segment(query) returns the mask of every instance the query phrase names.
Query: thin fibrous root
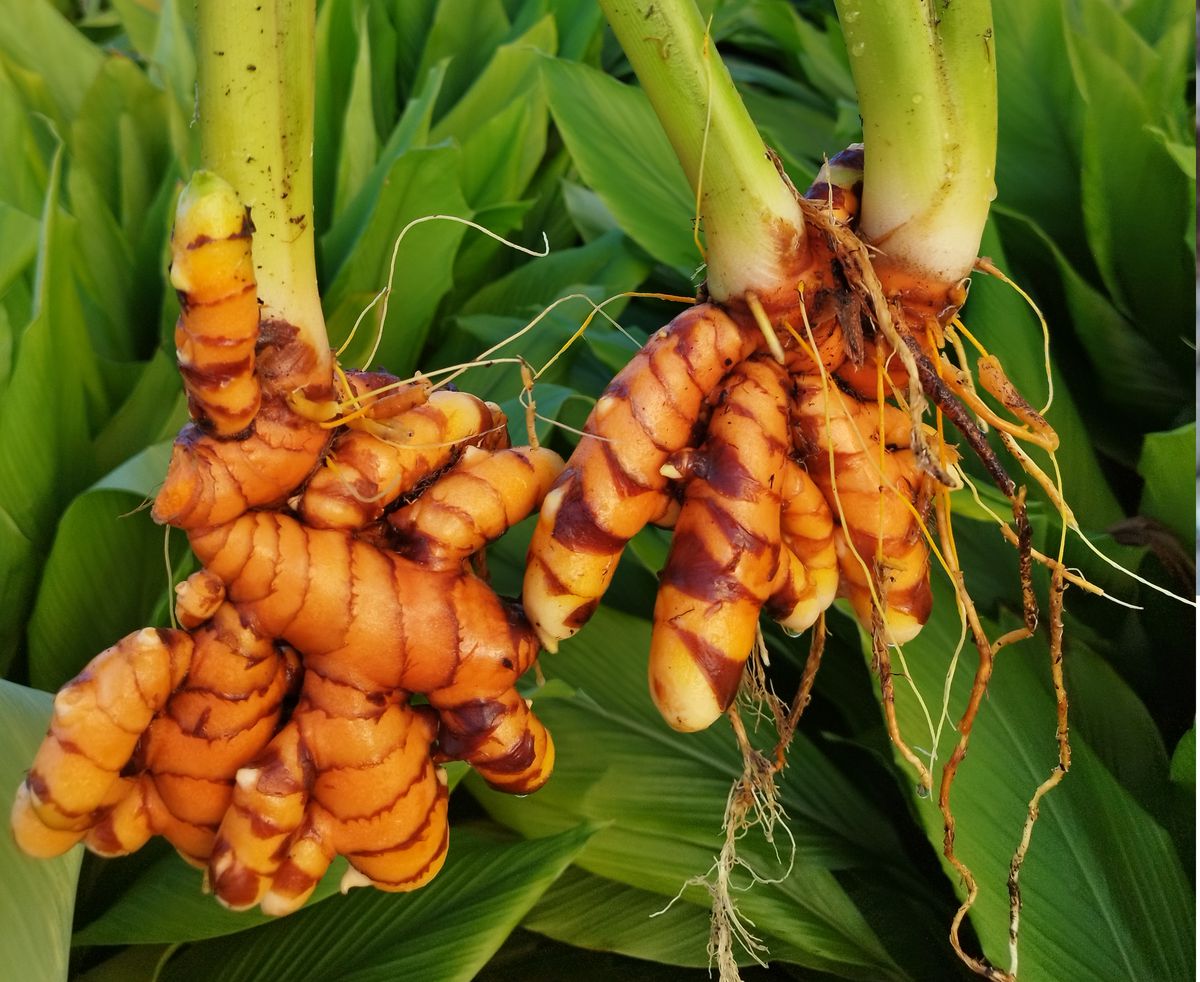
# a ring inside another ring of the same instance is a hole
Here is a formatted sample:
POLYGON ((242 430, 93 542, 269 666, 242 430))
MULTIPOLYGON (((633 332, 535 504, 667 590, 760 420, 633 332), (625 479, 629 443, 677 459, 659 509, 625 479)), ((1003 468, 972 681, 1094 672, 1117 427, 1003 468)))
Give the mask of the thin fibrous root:
POLYGON ((873 606, 870 636, 872 645, 873 667, 878 673, 887 730, 891 742, 918 774, 917 794, 923 798, 928 797, 932 786, 932 777, 927 767, 902 737, 895 712, 894 691, 890 652, 886 640, 880 608, 873 606))
POLYGON ((797 729, 800 718, 811 700, 811 695, 816 676, 822 660, 826 637, 825 616, 823 611, 813 627, 808 656, 798 689, 786 718, 780 718, 778 724, 778 740, 775 750, 775 771, 781 771, 786 763, 786 753, 797 729))
POLYGON ((1010 921, 1009 938, 1010 958, 1009 973, 1015 979, 1017 975, 1019 922, 1022 903, 1019 879, 1021 869, 1030 844, 1033 827, 1038 818, 1042 798, 1060 782, 1070 768, 1071 758, 1068 723, 1068 703, 1063 670, 1063 595, 1067 586, 1061 565, 1054 569, 1051 580, 1049 611, 1050 625, 1050 657, 1051 673, 1056 703, 1056 738, 1058 749, 1058 760, 1051 773, 1036 789, 1029 803, 1026 819, 1019 844, 1011 860, 1008 884, 1010 904, 1010 921))
POLYGON ((786 816, 778 799, 774 765, 751 744, 736 707, 731 707, 727 714, 737 739, 743 760, 743 771, 730 790, 723 819, 724 841, 720 852, 707 873, 689 881, 687 885, 704 885, 711 895, 712 905, 708 951, 711 965, 717 966, 721 982, 735 982, 740 978, 735 947, 740 947, 754 962, 765 967, 768 948, 751 930, 753 922, 740 912, 734 894, 733 873, 740 866, 750 874, 752 884, 778 882, 761 876, 736 854, 738 842, 755 827, 759 828, 764 839, 774 847, 776 826, 782 827, 791 841, 788 867, 781 878, 786 878, 795 859, 795 843, 786 824, 786 816))
MULTIPOLYGON (((1037 607, 1032 585, 1032 530, 1028 521, 1024 488, 1019 490, 980 430, 961 403, 939 375, 935 366, 912 339, 906 339, 916 363, 921 387, 934 403, 962 434, 978 457, 998 488, 1012 503, 1016 532, 1022 590, 1023 619, 1025 631, 1032 632, 1037 622, 1037 607)), ((1018 638, 1005 636, 1004 643, 1010 643, 1018 638)), ((1010 440, 1005 443, 1011 449, 1016 443, 1010 440)), ((1001 439, 1009 435, 1002 432, 1001 439)))

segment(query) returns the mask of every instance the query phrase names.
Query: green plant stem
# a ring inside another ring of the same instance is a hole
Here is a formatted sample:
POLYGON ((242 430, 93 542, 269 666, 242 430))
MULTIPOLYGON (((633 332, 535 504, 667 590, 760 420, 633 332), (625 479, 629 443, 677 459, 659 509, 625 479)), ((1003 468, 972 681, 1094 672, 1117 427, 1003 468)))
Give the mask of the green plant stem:
POLYGON ((231 183, 250 210, 255 229, 253 248, 263 320, 279 320, 294 326, 315 351, 318 363, 313 374, 328 377, 331 360, 316 278, 312 171, 315 8, 314 0, 257 0, 253 3, 203 0, 197 4, 199 119, 202 165, 231 183))
POLYGON ((764 145, 709 37, 692 0, 600 0, 600 4, 651 102, 699 201, 699 212, 707 240, 708 291, 717 301, 740 297, 747 292, 770 293, 785 283, 794 290, 790 261, 803 243, 804 224, 792 193, 766 155, 764 145))
POLYGON ((996 75, 990 0, 835 0, 857 89, 864 130, 865 164, 860 233, 887 257, 914 272, 950 284, 968 274, 975 259, 995 187, 997 118, 996 75))

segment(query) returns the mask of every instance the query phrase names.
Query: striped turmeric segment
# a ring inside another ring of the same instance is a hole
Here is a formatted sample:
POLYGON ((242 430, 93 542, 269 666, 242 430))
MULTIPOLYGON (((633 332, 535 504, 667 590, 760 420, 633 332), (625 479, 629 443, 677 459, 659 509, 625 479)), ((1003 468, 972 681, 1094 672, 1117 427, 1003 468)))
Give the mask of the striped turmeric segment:
POLYGON ((255 348, 259 334, 259 311, 251 247, 252 222, 232 186, 211 172, 200 171, 192 179, 180 195, 171 242, 172 256, 171 281, 179 296, 181 310, 175 333, 178 362, 192 415, 204 429, 218 437, 231 437, 245 430, 253 421, 260 406, 260 386, 255 371, 255 348))
POLYGON ((307 525, 316 528, 361 528, 381 517, 388 506, 419 483, 444 468, 467 445, 496 441, 496 435, 505 436, 504 425, 484 402, 465 392, 438 390, 424 402, 397 415, 379 420, 368 415, 340 434, 325 459, 325 466, 311 477, 296 507, 307 525))
POLYGON ((812 626, 823 611, 829 607, 837 594, 839 575, 833 517, 824 496, 807 472, 791 458, 783 466, 781 491, 782 503, 780 520, 782 547, 778 575, 766 607, 767 613, 787 631, 797 634, 812 626))
POLYGON ((762 338, 738 324, 718 307, 704 303, 686 310, 650 340, 612 382, 587 419, 585 434, 558 482, 543 503, 528 555, 523 594, 524 607, 546 649, 555 652, 559 641, 574 634, 591 615, 614 575, 620 554, 631 537, 667 510, 665 495, 670 480, 661 470, 673 454, 693 444, 702 403, 725 375, 753 351, 762 338))
POLYGON ((707 441, 679 468, 688 480, 667 563, 662 573, 654 616, 649 669, 651 695, 667 722, 675 729, 690 731, 707 727, 730 705, 736 693, 744 665, 754 643, 760 610, 770 594, 780 560, 780 494, 788 433, 783 369, 772 360, 746 360, 730 375, 709 424, 707 441))
POLYGON ((921 527, 932 494, 932 479, 920 469, 911 446, 911 423, 907 414, 888 403, 865 402, 822 383, 821 378, 810 378, 800 389, 795 408, 800 427, 808 441, 807 469, 833 511, 842 593, 848 597, 860 622, 870 631, 874 616, 880 616, 887 644, 902 644, 918 634, 932 608, 928 545, 921 527))

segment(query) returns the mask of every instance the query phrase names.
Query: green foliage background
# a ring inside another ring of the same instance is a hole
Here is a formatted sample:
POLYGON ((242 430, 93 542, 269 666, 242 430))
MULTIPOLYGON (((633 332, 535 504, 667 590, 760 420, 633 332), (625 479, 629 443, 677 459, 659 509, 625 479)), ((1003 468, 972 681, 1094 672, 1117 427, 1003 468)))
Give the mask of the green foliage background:
MULTIPOLYGON (((191 10, 182 0, 0 0, 0 671, 0 799, 6 807, 47 721, 51 692, 121 634, 166 619, 167 578, 190 570, 181 536, 168 544, 140 506, 161 480, 170 439, 186 417, 169 342, 177 304, 165 281, 166 239, 174 196, 195 161, 191 10)), ((279 922, 225 912, 199 892, 199 876, 159 843, 115 863, 76 854, 33 863, 0 838, 0 965, 15 978, 512 978, 705 978, 708 893, 686 883, 713 862, 727 789, 741 768, 727 725, 690 737, 669 732, 651 706, 643 685, 649 604, 667 540, 652 530, 634 542, 603 611, 543 667, 548 681, 534 695, 559 747, 556 776, 537 796, 510 800, 469 779, 454 793, 452 858, 433 885, 403 898, 361 890, 342 898, 328 879, 305 911, 279 922)), ((422 224, 399 247, 398 284, 377 362, 399 375, 471 358, 572 292, 598 300, 635 289, 691 294, 696 285, 691 195, 650 110, 589 0, 324 0, 319 9, 315 167, 320 276, 334 344, 385 280, 393 237, 412 217, 459 214, 536 248, 546 234, 552 253, 533 261, 453 224, 422 224)), ((1194 8, 1177 0, 1028 0, 995 5, 1001 124, 996 206, 983 249, 1031 291, 1050 322, 1057 388, 1053 412, 1068 496, 1090 540, 1126 567, 1187 597, 1195 593, 1193 340, 1195 312, 1194 8)), ((1183 979, 1194 975, 1194 611, 1114 571, 1069 539, 1068 562, 1138 611, 1069 591, 1066 653, 1075 758, 1069 778, 1046 801, 1023 878, 1022 979, 1183 979)), ((959 885, 940 864, 941 819, 892 752, 854 622, 838 610, 815 696, 781 782, 788 834, 742 841, 742 854, 762 879, 737 897, 770 952, 770 969, 746 964, 748 978, 932 979, 963 976, 945 940, 959 885)), ((703 5, 748 107, 798 185, 859 133, 854 93, 836 24, 824 3, 753 0, 703 5)), ((1031 792, 1056 759, 1045 635, 1002 654, 955 797, 960 851, 982 884, 971 928, 991 959, 1007 963, 1005 874, 1031 792)), ((607 308, 627 333, 599 321, 543 375, 536 392, 542 415, 577 427, 607 380, 673 311, 664 303, 620 300, 607 308)), ((903 731, 928 753, 935 744, 915 692, 937 713, 948 670, 952 721, 974 670, 968 653, 950 667, 960 628, 944 579, 933 622, 905 652, 913 685, 897 693, 903 731)), ((966 318, 1034 403, 1045 395, 1040 329, 1019 296, 989 280, 975 282, 966 318)), ((970 587, 993 633, 1015 616, 1015 560, 981 509, 962 494, 956 530, 970 587)), ((579 300, 560 305, 519 345, 540 366, 577 330, 589 307, 579 300)), ((769 636, 774 685, 790 695, 803 665, 806 641, 769 636)), ((492 550, 492 574, 502 592, 517 590, 527 527, 492 550)), ((515 371, 476 369, 463 386, 515 407, 515 371)), ((1058 548, 1057 515, 1035 500, 1033 520, 1044 551, 1058 548)), ((566 451, 575 437, 545 425, 541 436, 566 451)), ((945 723, 937 746, 944 760, 954 727, 945 723)), ((370 341, 359 341, 344 356, 357 365, 370 341)))

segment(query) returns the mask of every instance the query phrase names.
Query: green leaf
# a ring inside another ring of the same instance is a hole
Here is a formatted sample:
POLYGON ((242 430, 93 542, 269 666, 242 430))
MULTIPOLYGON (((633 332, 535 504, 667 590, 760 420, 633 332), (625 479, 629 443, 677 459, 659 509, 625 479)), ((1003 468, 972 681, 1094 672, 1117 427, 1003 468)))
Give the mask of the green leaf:
POLYGON ((1138 465, 1138 472, 1145 480, 1139 512, 1143 515, 1160 521, 1175 534, 1192 554, 1195 550, 1196 522, 1196 508, 1192 476, 1192 466, 1196 442, 1196 427, 1194 422, 1173 431, 1147 434, 1138 465))
POLYGON ((1088 240, 1106 287, 1169 361, 1185 378, 1190 354, 1184 344, 1194 335, 1193 309, 1194 259, 1186 239, 1187 230, 1194 224, 1187 202, 1194 199, 1193 187, 1151 128, 1162 124, 1153 98, 1153 80, 1135 75, 1110 49, 1082 35, 1068 34, 1068 50, 1077 82, 1088 103, 1083 123, 1080 191, 1088 240), (1112 125, 1113 119, 1124 120, 1120 128, 1112 125))
MULTIPOLYGON (((146 501, 142 495, 107 489, 90 491, 76 498, 63 514, 45 568, 28 630, 30 680, 37 687, 52 691, 77 674, 92 657, 130 632, 150 624, 149 619, 162 596, 170 593, 164 556, 164 530, 152 521, 147 510, 137 510, 146 501)), ((171 550, 176 562, 187 548, 184 537, 175 535, 171 550)))
POLYGON ((356 980, 410 978, 443 982, 471 979, 536 901, 585 845, 595 830, 583 825, 552 837, 526 842, 505 842, 467 826, 454 829, 446 866, 428 886, 401 897, 366 888, 247 933, 193 945, 167 964, 161 977, 166 980, 202 977, 225 982, 266 978, 356 980))
MULTIPOLYGON (((67 979, 69 941, 76 883, 83 850, 79 846, 59 858, 44 860, 32 859, 20 851, 6 828, 0 839, 0 921, 5 925, 0 934, 0 961, 5 975, 14 979, 51 980, 67 979)), ((0 769, 0 812, 7 820, 15 794, 45 732, 51 713, 51 696, 0 679, 0 769)))
MULTIPOLYGON (((1111 774, 1077 727, 1071 734, 1072 766, 1062 783, 1044 798, 1021 876, 1020 977, 1027 980, 1078 978, 1181 979, 1190 977, 1194 959, 1194 897, 1169 836, 1111 774)), ((952 793, 957 854, 973 872, 981 891, 970 918, 994 964, 1007 965, 1009 906, 1007 872, 1033 790, 1049 776, 1056 759, 1054 700, 1049 692, 1046 636, 1001 651, 952 793)), ((945 673, 959 633, 952 597, 939 577, 935 587, 934 615, 919 637, 905 646, 907 675, 925 696, 936 719, 945 673)), ((908 683, 897 682, 896 706, 901 732, 916 746, 928 748, 934 743, 908 683)), ((1088 699, 1113 699, 1109 692, 1123 684, 1111 673, 1103 685, 1071 692, 1083 720, 1103 720, 1106 708, 1086 705, 1088 699)), ((975 668, 973 653, 960 658, 948 706, 951 724, 962 710, 975 668)), ((940 846, 944 831, 936 802, 912 798, 931 842, 940 846)), ((937 747, 940 760, 948 760, 958 735, 953 725, 944 725, 937 747)), ((1069 664, 1074 653, 1068 636, 1065 656, 1069 664)), ((984 622, 990 636, 998 634, 995 624, 984 622)), ((1132 695, 1122 691, 1119 697, 1131 706, 1132 695)), ((947 868, 953 883, 960 878, 947 868)))
MULTIPOLYGON (((964 323, 1001 362, 1012 382, 1030 403, 1040 410, 1048 394, 1043 336, 1037 321, 1021 297, 1004 283, 978 274, 972 278, 971 297, 963 312, 964 323)), ((1064 475, 1066 499, 1085 528, 1103 528, 1124 516, 1098 463, 1091 434, 1070 392, 1062 383, 1051 363, 1056 382, 1053 406, 1045 416, 1061 438, 1057 457, 1064 475)), ((1008 264, 992 222, 988 222, 980 252, 991 257, 1002 270, 1008 264)), ((1020 480, 1019 466, 1007 458, 1006 465, 1021 483, 1029 484, 1031 500, 1042 497, 1031 480, 1020 480)), ((1035 450, 1033 455, 1049 473, 1053 473, 1048 461, 1035 450)))
POLYGON ((710 964, 707 953, 710 913, 708 907, 681 900, 669 907, 662 896, 599 877, 572 866, 550 888, 522 923, 523 927, 554 939, 588 949, 610 951, 655 962, 681 966, 706 967, 710 964))
POLYGON ((553 55, 556 46, 555 21, 548 15, 515 40, 499 47, 467 91, 436 123, 431 138, 435 142, 450 138, 465 142, 497 114, 509 108, 512 103, 527 98, 530 92, 539 86, 539 71, 543 53, 553 55))
POLYGON ((340 213, 359 191, 372 169, 378 151, 372 95, 373 86, 367 10, 363 8, 356 20, 358 47, 349 94, 344 110, 333 207, 334 213, 340 213))
MULTIPOLYGON (((577 690, 576 698, 535 701, 535 710, 552 732, 557 746, 555 775, 543 790, 517 805, 471 781, 470 786, 493 816, 529 835, 548 835, 581 820, 605 822, 577 863, 588 872, 661 897, 661 903, 640 913, 648 916, 709 867, 720 847, 720 831, 727 795, 741 768, 736 742, 725 720, 702 733, 680 734, 668 730, 649 699, 641 656, 648 646, 649 623, 601 608, 583 631, 541 664, 548 677, 562 679, 577 690)), ((903 977, 831 871, 863 865, 887 864, 896 845, 891 826, 806 738, 796 736, 780 786, 780 801, 788 816, 788 834, 778 831, 774 847, 749 834, 739 844, 739 853, 766 882, 748 883, 735 877, 737 904, 770 946, 771 957, 857 978, 903 977), (790 841, 796 846, 795 863, 789 870, 790 841)), ((683 899, 706 905, 703 887, 687 887, 683 899)))
MULTIPOLYGON (((390 169, 373 212, 359 230, 352 248, 323 296, 330 338, 335 347, 345 339, 359 315, 387 284, 389 264, 397 236, 411 220, 441 213, 469 218, 471 213, 459 186, 460 153, 455 147, 411 150, 398 158, 390 169)), ((461 224, 436 220, 413 227, 400 245, 387 321, 383 326, 383 339, 376 362, 403 378, 415 368, 438 302, 450 287, 454 256, 465 228, 461 224)), ((378 309, 368 316, 343 361, 352 365, 360 364, 373 345, 378 328, 378 309)))
POLYGON ((1184 787, 1189 788, 1194 792, 1196 783, 1196 733, 1194 725, 1180 740, 1171 758, 1170 771, 1171 781, 1184 787))
MULTIPOLYGON (((1100 384, 1098 395, 1115 407, 1140 409, 1152 421, 1170 422, 1189 393, 1175 369, 1168 365, 1164 356, 1104 294, 1091 285, 1041 227, 1031 219, 1003 208, 996 208, 994 212, 1002 218, 1006 245, 1010 242, 1010 231, 1021 232, 1033 239, 1018 252, 1025 263, 1036 262, 1047 268, 1046 258, 1050 259, 1057 271, 1070 320, 1070 327, 1086 353, 1091 373, 1100 384), (1011 223, 1019 223, 1019 229, 1011 229, 1011 223)), ((1059 333, 1059 325, 1051 323, 1052 345, 1059 333)))
POLYGON ((184 119, 191 119, 194 109, 196 68, 195 55, 189 33, 192 6, 176 0, 161 0, 160 13, 152 60, 154 70, 151 75, 173 96, 176 108, 184 115, 184 119))
POLYGON ((492 51, 503 42, 509 31, 510 24, 502 3, 496 0, 438 0, 431 25, 425 36, 425 44, 415 77, 421 78, 437 63, 449 58, 445 83, 439 96, 437 113, 440 117, 456 102, 481 73, 492 51))
POLYGON ((105 59, 99 48, 91 44, 69 24, 48 0, 31 0, 27 2, 5 4, 4 16, 0 20, 0 61, 8 60, 12 65, 43 79, 52 104, 56 122, 64 127, 78 113, 83 97, 105 59))
POLYGON ((120 18, 122 26, 135 50, 144 60, 151 56, 158 28, 158 11, 144 0, 113 0, 113 6, 120 18))
POLYGON ((628 239, 616 229, 589 243, 570 249, 551 251, 549 255, 529 260, 515 270, 483 287, 462 306, 461 313, 538 311, 557 299, 577 290, 579 284, 595 284, 606 297, 632 287, 643 280, 650 268, 650 263, 641 253, 633 249, 628 239))
POLYGON ((44 549, 48 546, 60 506, 91 478, 90 427, 93 419, 106 412, 97 366, 70 273, 72 224, 58 210, 61 146, 52 169, 42 218, 34 296, 34 318, 20 337, 10 383, 0 402, 0 510, 4 515, 4 536, 12 547, 0 552, 0 581, 12 587, 0 612, 0 668, 6 668, 17 649, 44 549))
POLYGON ((354 200, 339 212, 321 240, 322 271, 339 269, 367 222, 393 166, 398 158, 413 146, 424 146, 427 142, 432 110, 444 74, 444 63, 432 68, 420 92, 406 105, 405 110, 354 200))
POLYGON ((648 253, 688 277, 700 261, 691 229, 696 204, 682 169, 644 94, 582 64, 547 59, 542 66, 549 106, 559 130, 583 178, 616 217, 622 229, 648 253))
MULTIPOLYGON (((202 892, 202 873, 184 862, 177 854, 169 853, 151 864, 100 915, 75 933, 72 939, 72 945, 138 945, 206 940, 249 930, 277 920, 256 910, 237 912, 226 909, 210 895, 202 892)), ((345 860, 339 856, 317 886, 306 907, 338 895, 339 881, 347 868, 345 860)))

